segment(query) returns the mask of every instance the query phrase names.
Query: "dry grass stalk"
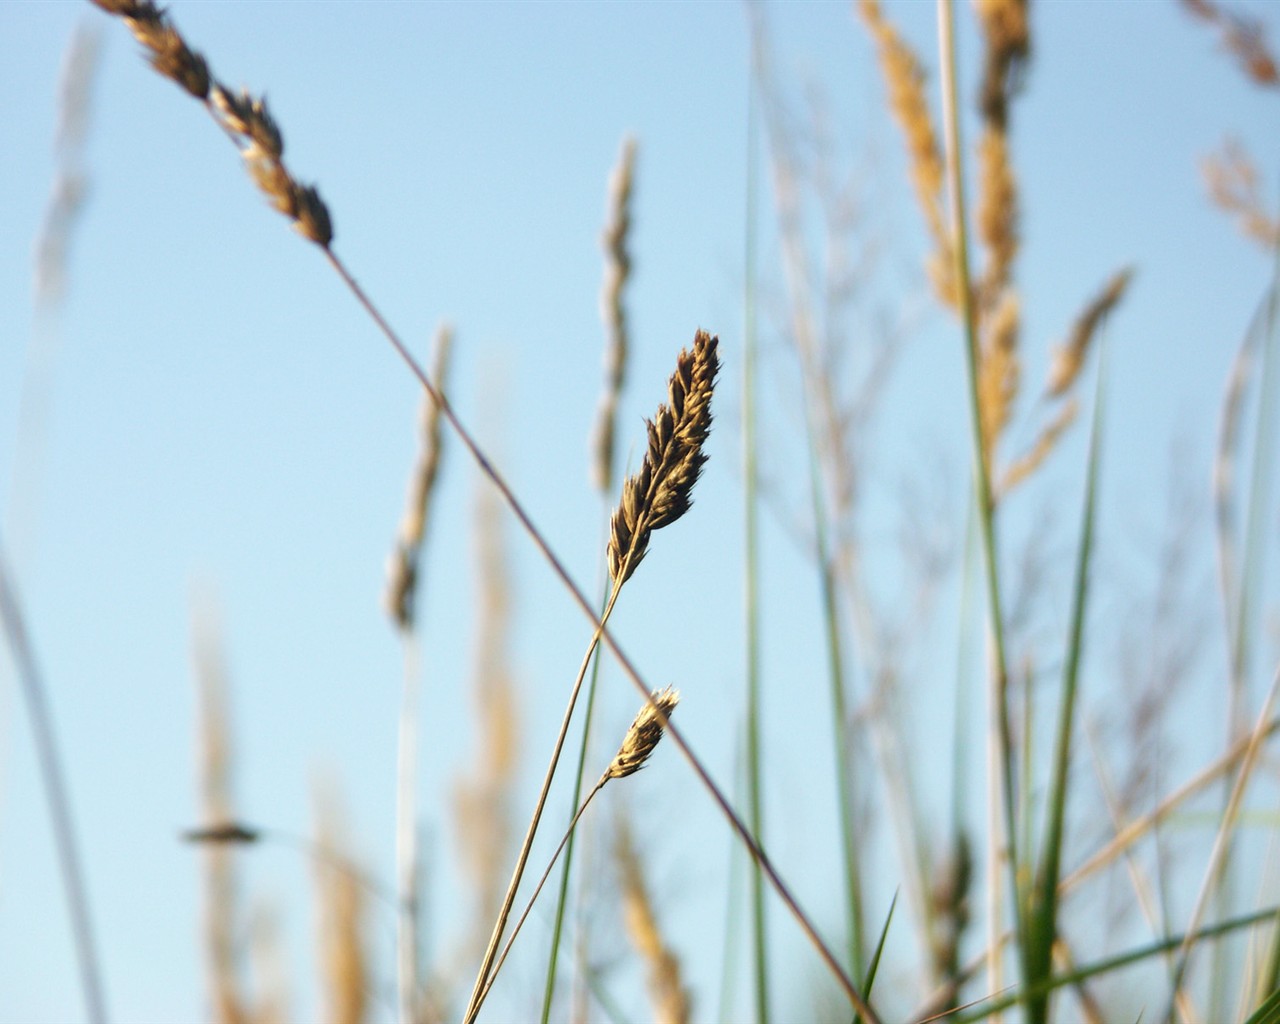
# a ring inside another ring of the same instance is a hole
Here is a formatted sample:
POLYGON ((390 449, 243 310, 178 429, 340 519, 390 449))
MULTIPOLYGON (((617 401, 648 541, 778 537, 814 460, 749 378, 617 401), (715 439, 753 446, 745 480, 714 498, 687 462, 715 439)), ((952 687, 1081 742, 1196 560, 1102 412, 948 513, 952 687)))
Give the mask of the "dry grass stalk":
POLYGON ((149 0, 92 0, 100 8, 123 19, 141 45, 148 49, 151 66, 205 105, 237 143, 250 173, 273 206, 292 220, 295 228, 305 237, 327 249, 333 238, 332 222, 327 208, 314 187, 301 185, 287 169, 282 159, 284 145, 282 134, 267 110, 265 100, 243 91, 237 96, 213 77, 203 56, 189 47, 164 10, 149 0))
POLYGON ((592 440, 592 477, 594 486, 606 495, 613 490, 617 406, 623 385, 628 348, 628 327, 622 293, 630 276, 631 264, 628 242, 631 225, 631 207, 636 149, 635 138, 628 136, 624 139, 618 163, 609 178, 608 218, 602 239, 606 260, 601 295, 601 315, 606 329, 606 346, 604 359, 605 383, 592 440))
POLYGON ((917 199, 936 247, 928 262, 930 278, 941 301, 953 308, 958 308, 958 295, 954 272, 953 241, 942 210, 943 162, 933 119, 925 93, 925 71, 919 58, 884 15, 878 0, 858 0, 858 11, 876 44, 882 71, 888 90, 890 111, 906 138, 911 173, 917 199))
POLYGON ((1223 45, 1238 61, 1246 76, 1256 83, 1265 87, 1280 87, 1280 72, 1266 42, 1264 25, 1261 20, 1227 8, 1210 0, 1183 0, 1183 4, 1191 13, 1221 28, 1223 45))
POLYGON ((341 869, 338 864, 350 864, 343 816, 332 790, 322 789, 316 795, 317 846, 327 854, 315 862, 319 926, 319 956, 329 1020, 335 1024, 358 1024, 366 1018, 369 983, 365 941, 365 891, 359 880, 359 871, 341 869))
POLYGON ((1112 276, 1097 296, 1089 303, 1078 317, 1066 342, 1055 350, 1045 391, 1049 397, 1058 398, 1065 394, 1077 380, 1092 341, 1099 327, 1124 296, 1133 275, 1133 268, 1124 268, 1112 276))
POLYGON ((615 849, 621 880, 624 925, 629 939, 648 967, 648 985, 653 1007, 653 1020, 659 1024, 685 1024, 691 1016, 690 995, 684 984, 680 960, 668 944, 660 931, 655 910, 630 831, 625 822, 621 820, 615 849))
MULTIPOLYGON (((414 625, 421 551, 428 515, 441 460, 442 432, 439 405, 424 394, 420 418, 421 449, 409 482, 407 506, 399 528, 399 535, 388 565, 388 581, 383 604, 401 632, 411 631, 414 625)), ((436 336, 432 378, 444 392, 454 332, 450 325, 441 325, 436 336)))
POLYGON ((1255 240, 1268 249, 1273 249, 1280 244, 1280 214, 1269 211, 1262 197, 1258 172, 1251 158, 1238 141, 1227 139, 1220 154, 1210 154, 1201 161, 1201 171, 1214 204, 1227 213, 1235 217, 1239 228, 1245 236, 1255 240))
POLYGON ((679 519, 691 506, 691 494, 707 458, 703 448, 711 427, 711 399, 719 367, 718 338, 700 330, 696 333, 692 351, 682 349, 668 387, 668 404, 660 405, 653 420, 648 421, 648 446, 640 470, 625 481, 622 498, 611 518, 611 533, 607 551, 610 579, 615 591, 630 577, 645 555, 651 531, 667 526, 679 519))

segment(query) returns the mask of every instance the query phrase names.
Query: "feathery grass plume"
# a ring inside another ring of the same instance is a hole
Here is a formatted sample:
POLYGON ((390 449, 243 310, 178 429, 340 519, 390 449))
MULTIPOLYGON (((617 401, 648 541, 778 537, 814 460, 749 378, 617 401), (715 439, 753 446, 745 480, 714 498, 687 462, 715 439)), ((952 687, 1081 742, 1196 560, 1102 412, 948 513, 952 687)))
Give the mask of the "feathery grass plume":
POLYGON ((334 789, 327 785, 317 786, 314 799, 317 828, 317 847, 328 855, 315 861, 315 877, 319 920, 318 949, 328 1020, 335 1024, 359 1024, 366 1018, 369 986, 369 970, 366 951, 365 926, 366 895, 357 872, 341 869, 331 862, 350 863, 344 815, 334 789))
POLYGON ((609 574, 615 591, 630 577, 646 553, 651 531, 669 525, 681 517, 692 504, 691 494, 707 458, 703 448, 711 427, 711 399, 719 367, 718 338, 698 329, 692 351, 682 349, 669 382, 667 404, 660 405, 653 420, 648 421, 648 447, 639 471, 625 481, 621 500, 611 517, 611 533, 607 551, 609 574))
POLYGON ((1280 244, 1280 214, 1270 211, 1262 197, 1257 169, 1250 156, 1238 140, 1226 139, 1221 153, 1208 155, 1201 160, 1201 172, 1207 186, 1212 202, 1225 212, 1236 218, 1238 228, 1246 236, 1260 243, 1264 248, 1271 250, 1280 244))
POLYGON ((1020 89, 1026 63, 1030 55, 1030 44, 1027 0, 976 0, 975 7, 983 32, 985 48, 980 101, 980 108, 984 121, 995 130, 1003 133, 1007 126, 1009 101, 1020 89))
POLYGON ((917 199, 936 247, 928 262, 929 277, 941 302, 953 308, 958 308, 957 285, 953 269, 953 240, 945 221, 942 205, 943 161, 925 90, 925 72, 919 58, 884 15, 878 0, 858 0, 858 12, 876 44, 882 72, 889 94, 890 111, 906 138, 911 173, 917 199))
POLYGON ((995 456, 1000 440, 1012 417, 1021 379, 1021 364, 1018 352, 1019 304, 1015 293, 1006 289, 999 304, 986 323, 978 370, 978 395, 983 434, 984 454, 989 470, 994 472, 995 456))
POLYGON ((648 986, 652 1003, 653 1020, 658 1024, 685 1024, 691 1016, 690 996, 684 984, 680 960, 666 941, 659 928, 655 909, 626 819, 620 819, 615 849, 621 883, 624 925, 629 939, 647 966, 648 986))
POLYGON ((1266 87, 1280 87, 1280 72, 1266 42, 1264 25, 1261 20, 1227 8, 1210 0, 1183 0, 1183 5, 1188 11, 1204 20, 1221 28, 1225 48, 1236 57, 1245 75, 1259 85, 1266 87))
MULTIPOLYGON (((424 395, 420 417, 421 448, 409 482, 407 507, 399 528, 399 535, 388 565, 388 580, 383 604, 401 632, 411 631, 414 627, 420 558, 427 519, 440 465, 442 448, 442 428, 439 407, 428 395, 424 395)), ((432 378, 444 392, 453 338, 452 328, 445 323, 437 330, 432 378)))
POLYGON ((234 846, 256 832, 235 824, 231 782, 232 757, 228 723, 226 670, 209 611, 201 609, 194 615, 194 663, 199 702, 197 767, 202 813, 208 826, 187 832, 183 838, 203 844, 204 937, 207 977, 213 1019, 221 1024, 239 1024, 255 1019, 254 1007, 242 981, 240 905, 234 846))
POLYGON ((475 494, 474 541, 480 596, 472 692, 476 718, 475 761, 469 774, 455 782, 453 800, 459 862, 475 893, 474 928, 465 938, 459 956, 469 963, 483 947, 503 897, 502 874, 510 855, 515 830, 512 818, 513 794, 520 757, 520 723, 518 693, 509 659, 508 646, 512 630, 510 560, 505 548, 500 506, 492 488, 480 487, 475 494))
POLYGON ((1126 267, 1114 274, 1095 298, 1091 300, 1078 317, 1066 342, 1054 350, 1052 363, 1046 385, 1046 392, 1049 397, 1058 398, 1065 394, 1077 380, 1092 341, 1100 325, 1115 308, 1124 296, 1133 275, 1133 268, 1126 267))
POLYGON ((592 441, 592 482, 601 493, 609 494, 613 488, 617 407, 624 380, 628 348, 628 329, 623 293, 631 272, 631 260, 628 245, 631 223, 631 208, 636 150, 636 140, 629 134, 623 141, 618 163, 609 178, 608 219, 602 238, 606 259, 600 301, 607 342, 604 357, 605 389, 601 399, 592 441))
POLYGON ((997 302, 1000 293, 1009 283, 1011 267, 1017 254, 1019 209, 1017 182, 1009 159, 1008 132, 1010 102, 1020 87, 1030 50, 1026 0, 979 0, 976 7, 984 40, 984 62, 980 99, 983 129, 978 148, 978 171, 977 231, 987 251, 987 263, 979 284, 980 305, 985 311, 997 302))
POLYGON ((999 303, 1010 284, 1012 268, 1020 246, 1018 184, 1009 159, 1008 136, 1004 131, 988 127, 982 134, 978 149, 977 233, 986 251, 986 263, 977 285, 979 309, 986 314, 999 303))

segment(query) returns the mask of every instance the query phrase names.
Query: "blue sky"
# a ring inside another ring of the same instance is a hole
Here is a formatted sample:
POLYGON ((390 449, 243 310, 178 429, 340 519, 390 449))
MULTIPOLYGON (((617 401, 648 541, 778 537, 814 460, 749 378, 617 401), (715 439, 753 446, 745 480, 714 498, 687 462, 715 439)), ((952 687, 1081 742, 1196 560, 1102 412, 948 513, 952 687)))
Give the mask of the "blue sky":
MULTIPOLYGON (((189 98, 145 68, 127 31, 85 3, 8 3, 0 6, 0 195, 0 521, 51 694, 85 854, 111 1009, 116 1020, 197 1020, 204 1012, 197 857, 174 838, 196 815, 192 605, 203 594, 217 606, 231 674, 239 801, 246 819, 293 833, 309 832, 311 783, 318 772, 341 781, 359 851, 375 873, 390 878, 400 651, 378 601, 415 447, 416 387, 324 263, 254 193, 227 141, 189 98), (67 302, 46 322, 32 311, 32 253, 52 180, 58 68, 74 27, 84 22, 103 34, 86 160, 91 192, 70 259, 67 302), (45 431, 19 495, 19 407, 31 338, 55 337, 45 431)), ((443 318, 457 326, 457 404, 581 583, 598 579, 602 507, 588 484, 586 450, 600 385, 599 244, 607 176, 627 131, 640 142, 629 310, 635 347, 619 426, 633 461, 678 352, 699 325, 720 334, 725 366, 708 469, 690 518, 662 534, 618 609, 615 630, 653 684, 679 684, 686 735, 731 789, 742 673, 740 399, 748 32, 739 4, 176 3, 171 16, 224 82, 267 92, 296 174, 318 184, 336 220, 336 249, 420 354, 443 318)), ((1026 202, 1023 263, 1028 381, 1040 381, 1050 345, 1113 270, 1134 263, 1135 285, 1111 330, 1103 563, 1123 581, 1146 582, 1169 489, 1172 444, 1184 442, 1178 473, 1204 497, 1226 369, 1269 273, 1269 260, 1206 201, 1196 162, 1230 134, 1252 152, 1275 199, 1277 98, 1246 83, 1209 33, 1172 3, 1058 3, 1037 6, 1029 87, 1015 110, 1014 151, 1026 202)), ((867 528, 884 592, 897 595, 888 510, 907 466, 948 466, 938 485, 963 498, 966 468, 960 347, 952 321, 925 300, 919 264, 925 241, 870 45, 845 3, 765 4, 778 79, 790 96, 822 92, 840 166, 865 168, 866 233, 886 251, 875 307, 920 310, 869 439, 867 528)), ((831 846, 825 692, 814 579, 783 528, 771 518, 765 532, 770 846, 806 904, 825 911, 821 848, 831 846)), ((0 665, 0 1021, 62 1021, 82 1014, 65 912, 25 714, 6 663, 0 665)), ((474 471, 458 448, 450 450, 426 564, 422 809, 434 846, 440 946, 457 926, 447 793, 470 754, 474 471)), ((677 758, 665 751, 628 791, 698 994, 698 1019, 715 1016, 728 833, 677 758)), ((508 533, 517 599, 513 658, 522 689, 530 799, 587 632, 568 599, 514 527, 508 533)), ((263 847, 246 864, 245 891, 267 896, 284 922, 289 982, 298 1020, 315 1014, 309 866, 291 849, 263 847)), ((800 507, 794 372, 765 308, 766 458, 785 506, 800 507)), ((1033 533, 1046 504, 1076 512, 1083 436, 1078 430, 1010 532, 1033 533)), ((800 1000, 818 968, 778 913, 782 999, 800 1000)), ((887 5, 934 66, 932 4, 887 5)), ((610 673, 603 722, 621 731, 636 709, 633 691, 610 673)), ((766 304, 782 287, 767 193, 761 263, 766 304)), ((510 1007, 532 990, 537 958, 512 964, 510 1007)), ((1216 648, 1187 714, 1215 707, 1216 648)), ((977 38, 962 7, 962 82, 972 83, 977 38)), ((643 1018, 638 976, 622 972, 618 990, 643 1018)), ((954 631, 922 636, 954 665, 954 631)), ((892 858, 883 853, 885 904, 893 891, 892 858)))

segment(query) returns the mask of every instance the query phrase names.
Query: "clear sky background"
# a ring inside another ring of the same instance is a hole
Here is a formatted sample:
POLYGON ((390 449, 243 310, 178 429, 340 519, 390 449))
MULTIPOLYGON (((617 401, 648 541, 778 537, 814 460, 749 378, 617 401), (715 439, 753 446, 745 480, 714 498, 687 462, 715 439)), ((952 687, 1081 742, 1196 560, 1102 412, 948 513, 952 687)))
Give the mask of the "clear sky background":
MULTIPOLYGON (((83 847, 111 1014, 122 1022, 203 1018, 198 855, 175 837, 198 816, 191 613, 201 595, 217 607, 231 677, 238 802, 248 822, 305 835, 317 774, 340 782, 358 852, 375 875, 391 880, 400 649, 379 602, 415 445, 419 390, 323 261, 254 192, 232 148, 194 102, 146 68, 125 28, 84 2, 3 3, 0 18, 0 527, 49 688, 83 847), (33 311, 33 250, 56 171, 52 143, 62 54, 80 23, 102 33, 85 162, 91 192, 70 253, 65 304, 43 321, 33 311), (20 435, 19 412, 31 345, 52 341, 43 432, 20 435)), ((634 348, 620 421, 622 452, 634 463, 677 352, 701 326, 720 335, 724 368, 707 471, 688 519, 661 534, 618 608, 615 631, 653 685, 678 684, 685 733, 725 786, 733 789, 743 670, 740 400, 747 154, 748 19, 740 4, 172 3, 171 16, 223 81, 268 94, 295 174, 317 183, 335 218, 337 250, 419 354, 444 318, 456 325, 456 402, 578 580, 594 588, 599 571, 602 505, 588 483, 587 444, 602 380, 598 302, 606 179, 626 132, 639 140, 629 310, 634 348)), ((1211 32, 1173 3, 1045 1, 1033 9, 1033 59, 1012 132, 1025 203, 1022 285, 1029 398, 1074 315, 1115 269, 1135 265, 1134 287, 1112 324, 1100 570, 1116 595, 1097 605, 1095 708, 1107 708, 1128 597, 1149 589, 1171 492, 1183 484, 1200 504, 1192 570, 1213 616, 1209 469, 1227 368, 1270 273, 1268 257, 1207 202, 1197 161, 1232 135, 1254 155, 1273 203, 1280 160, 1279 98, 1246 82, 1211 32)), ((923 285, 925 238, 870 43, 847 3, 766 3, 776 81, 802 117, 804 95, 820 95, 837 175, 858 183, 861 239, 882 255, 855 328, 885 316, 910 328, 863 446, 867 500, 862 524, 886 603, 904 607, 911 588, 898 549, 904 493, 943 502, 943 520, 960 530, 968 469, 960 336, 923 285)), ((768 187, 760 207, 765 466, 773 502, 764 530, 769 844, 805 906, 827 914, 835 838, 817 583, 786 523, 806 520, 794 362, 777 328, 782 283, 768 187)), ((446 949, 466 904, 453 860, 449 792, 471 757, 475 470, 456 446, 449 450, 425 567, 422 813, 429 833, 434 949, 446 949)), ((81 1018, 71 940, 28 723, 8 662, 0 666, 0 1023, 81 1018)), ((730 834, 672 750, 625 786, 673 939, 696 987, 698 1020, 716 1016, 730 834)), ((527 768, 519 818, 535 792, 588 630, 549 571, 511 525, 515 636, 527 768)), ((295 1018, 316 1015, 310 866, 295 850, 266 844, 245 859, 245 894, 266 897, 280 916, 295 1018)), ((1014 539, 1045 528, 1056 595, 1068 580, 1084 442, 1078 429, 1009 524, 1014 539)), ((1192 727, 1171 778, 1187 776, 1223 734, 1221 630, 1212 629, 1181 714, 1213 734, 1198 748, 1192 727)), ((947 694, 955 663, 954 617, 911 638, 921 694, 947 694)), ((819 966, 778 911, 778 1005, 805 1007, 819 966)), ((946 780, 950 701, 920 698, 920 777, 946 780)), ((544 943, 538 921, 499 1006, 527 1007, 544 943)), ((605 675, 603 727, 620 735, 637 707, 633 690, 613 671, 605 675)), ((886 4, 933 68, 933 5, 886 4)), ((961 5, 961 82, 970 116, 977 43, 968 7, 961 5)), ((899 881, 884 828, 875 845, 882 914, 899 881)), ((638 971, 619 970, 616 990, 635 1020, 647 1016, 638 971)), ((375 906, 372 929, 389 983, 391 916, 375 906)), ((1251 9, 1279 33, 1273 5, 1251 9)))

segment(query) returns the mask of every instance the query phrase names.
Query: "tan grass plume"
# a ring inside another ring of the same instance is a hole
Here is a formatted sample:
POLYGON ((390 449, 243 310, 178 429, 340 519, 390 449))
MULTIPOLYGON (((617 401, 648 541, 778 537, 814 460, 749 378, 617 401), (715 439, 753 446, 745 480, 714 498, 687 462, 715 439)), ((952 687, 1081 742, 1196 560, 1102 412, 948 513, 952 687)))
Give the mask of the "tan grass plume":
POLYGON ((933 116, 925 92, 926 75, 922 61, 885 16, 878 0, 858 0, 857 10, 876 44, 883 77, 887 86, 890 112, 905 136, 912 180, 918 202, 935 245, 935 251, 928 260, 929 274, 939 300, 956 309, 959 298, 954 270, 953 243, 942 206, 944 167, 933 116))
POLYGON ((318 786, 316 792, 317 847, 327 855, 315 861, 318 914, 318 948, 323 991, 327 1008, 327 1019, 333 1024, 360 1024, 368 1015, 369 969, 365 938, 366 894, 358 871, 351 870, 344 816, 332 786, 318 786))
POLYGON ((606 260, 600 300, 606 335, 604 360, 605 382, 592 439, 592 478, 594 486, 607 495, 613 488, 617 408, 624 381, 629 342, 627 317, 622 295, 631 273, 631 260, 628 245, 631 226, 631 209, 637 141, 630 135, 624 139, 618 162, 609 179, 608 218, 602 239, 606 260))
POLYGON ((630 941, 647 966, 647 979, 655 1024, 686 1024, 691 1012, 690 994, 684 983, 680 960, 660 931, 656 910, 630 830, 625 821, 620 820, 615 848, 622 890, 624 927, 630 941))
POLYGON ((1238 140, 1227 139, 1220 153, 1209 154, 1201 160, 1201 171, 1213 203, 1236 220, 1237 226, 1245 236, 1256 241, 1270 251, 1280 244, 1280 212, 1269 210, 1262 196, 1257 167, 1238 140))
MULTIPOLYGON (((406 509, 399 528, 399 534, 388 565, 388 581, 383 603, 399 630, 408 631, 414 627, 421 550, 432 497, 438 476, 442 451, 442 429, 439 405, 424 393, 420 417, 420 450, 410 479, 406 509)), ((445 394, 453 335, 452 328, 447 323, 438 329, 431 377, 445 394)))
POLYGON ((707 459, 703 448, 711 428, 711 399, 719 366, 717 338, 700 329, 696 334, 692 350, 682 350, 668 387, 668 404, 660 405, 653 420, 648 421, 648 445, 640 470, 625 481, 621 500, 613 514, 607 553, 610 578, 615 590, 628 579, 645 555, 651 531, 667 526, 679 519, 692 505, 692 490, 707 459))

